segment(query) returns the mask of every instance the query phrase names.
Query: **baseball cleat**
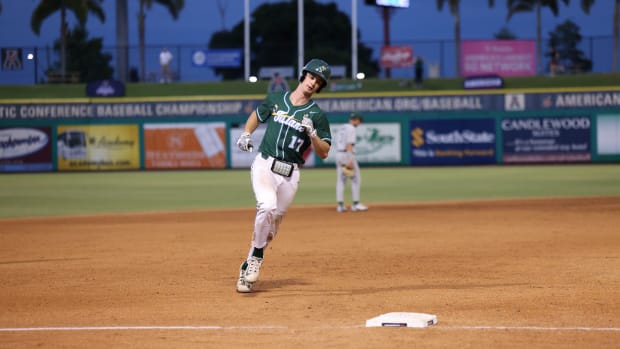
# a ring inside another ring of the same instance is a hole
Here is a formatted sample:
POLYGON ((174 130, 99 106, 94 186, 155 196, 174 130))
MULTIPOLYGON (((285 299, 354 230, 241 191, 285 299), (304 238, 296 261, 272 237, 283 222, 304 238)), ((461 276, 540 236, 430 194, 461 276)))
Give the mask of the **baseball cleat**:
POLYGON ((361 203, 357 203, 359 204, 352 205, 351 209, 353 212, 362 211, 367 211, 368 209, 368 207, 361 203))
POLYGON ((341 213, 343 212, 347 212, 347 208, 344 206, 339 206, 341 205, 337 206, 337 212, 341 213))
POLYGON ((252 256, 247 261, 248 265, 245 271, 245 275, 244 276, 246 281, 253 283, 257 281, 259 276, 260 270, 263 260, 263 258, 260 258, 252 256))
POLYGON ((236 288, 237 286, 237 292, 242 293, 247 293, 251 292, 253 287, 253 283, 248 282, 245 278, 245 270, 241 269, 240 270, 239 277, 237 283, 236 288))

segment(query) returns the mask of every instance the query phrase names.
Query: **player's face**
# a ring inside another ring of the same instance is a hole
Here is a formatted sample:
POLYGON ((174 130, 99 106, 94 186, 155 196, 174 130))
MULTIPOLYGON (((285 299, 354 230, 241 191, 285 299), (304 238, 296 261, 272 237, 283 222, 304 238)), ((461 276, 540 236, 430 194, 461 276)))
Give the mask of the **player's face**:
POLYGON ((309 95, 313 94, 322 86, 323 80, 319 76, 309 72, 306 72, 306 74, 303 82, 304 88, 304 93, 309 94, 309 95))

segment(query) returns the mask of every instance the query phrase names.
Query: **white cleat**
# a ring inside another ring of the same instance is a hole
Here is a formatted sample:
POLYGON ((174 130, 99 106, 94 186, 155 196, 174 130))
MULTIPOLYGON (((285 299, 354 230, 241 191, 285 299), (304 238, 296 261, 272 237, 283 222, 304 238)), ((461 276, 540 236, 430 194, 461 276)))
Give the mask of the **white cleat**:
POLYGON ((261 266, 263 262, 263 258, 260 258, 252 256, 247 261, 248 265, 245 271, 245 275, 244 276, 246 281, 250 283, 253 283, 257 281, 259 277, 260 269, 261 266))
POLYGON ((344 206, 342 206, 338 205, 337 208, 337 212, 341 213, 343 212, 347 212, 347 208, 344 206))
POLYGON ((354 212, 363 211, 367 211, 368 209, 368 207, 361 203, 357 203, 359 204, 352 205, 351 210, 354 212))
POLYGON ((237 289, 237 292, 242 293, 249 293, 251 292, 253 287, 253 283, 248 282, 245 278, 245 270, 241 269, 240 268, 239 278, 236 285, 237 289))

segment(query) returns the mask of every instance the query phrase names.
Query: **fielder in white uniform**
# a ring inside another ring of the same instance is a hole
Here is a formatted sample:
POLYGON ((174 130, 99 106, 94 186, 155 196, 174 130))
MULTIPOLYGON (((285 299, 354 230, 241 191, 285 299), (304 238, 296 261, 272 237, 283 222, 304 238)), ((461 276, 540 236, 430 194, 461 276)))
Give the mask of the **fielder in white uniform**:
POLYGON ((250 248, 246 259, 242 262, 237 283, 237 291, 243 293, 251 292, 254 284, 258 279, 264 256, 264 250, 277 234, 282 220, 293 201, 299 184, 300 176, 299 168, 304 162, 303 154, 311 145, 316 154, 323 159, 327 157, 331 144, 331 133, 327 116, 311 98, 314 93, 319 93, 327 84, 331 71, 327 63, 318 59, 312 59, 302 69, 299 79, 300 83, 293 92, 277 92, 269 94, 249 116, 237 144, 241 150, 251 152, 253 148, 251 136, 260 123, 266 123, 267 127, 251 169, 251 180, 257 208, 250 248))
POLYGON ((361 180, 361 175, 358 162, 355 157, 356 130, 357 126, 364 121, 361 115, 354 113, 350 117, 348 123, 339 127, 335 139, 336 151, 337 149, 336 159, 337 179, 336 186, 337 212, 346 212, 347 208, 344 203, 344 193, 348 180, 351 184, 351 190, 352 200, 351 211, 365 211, 369 208, 360 202, 361 180))

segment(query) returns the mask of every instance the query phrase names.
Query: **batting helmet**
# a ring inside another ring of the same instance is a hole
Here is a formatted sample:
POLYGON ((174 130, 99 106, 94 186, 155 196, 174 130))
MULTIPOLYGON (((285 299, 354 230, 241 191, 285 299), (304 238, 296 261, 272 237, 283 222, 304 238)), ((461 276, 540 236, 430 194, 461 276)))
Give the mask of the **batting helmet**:
POLYGON ((320 92, 322 88, 326 86, 329 79, 331 75, 331 69, 328 64, 324 61, 319 59, 311 59, 302 69, 299 79, 299 81, 303 81, 304 75, 305 77, 305 72, 309 72, 317 75, 322 78, 323 82, 321 88, 316 92, 320 92))

